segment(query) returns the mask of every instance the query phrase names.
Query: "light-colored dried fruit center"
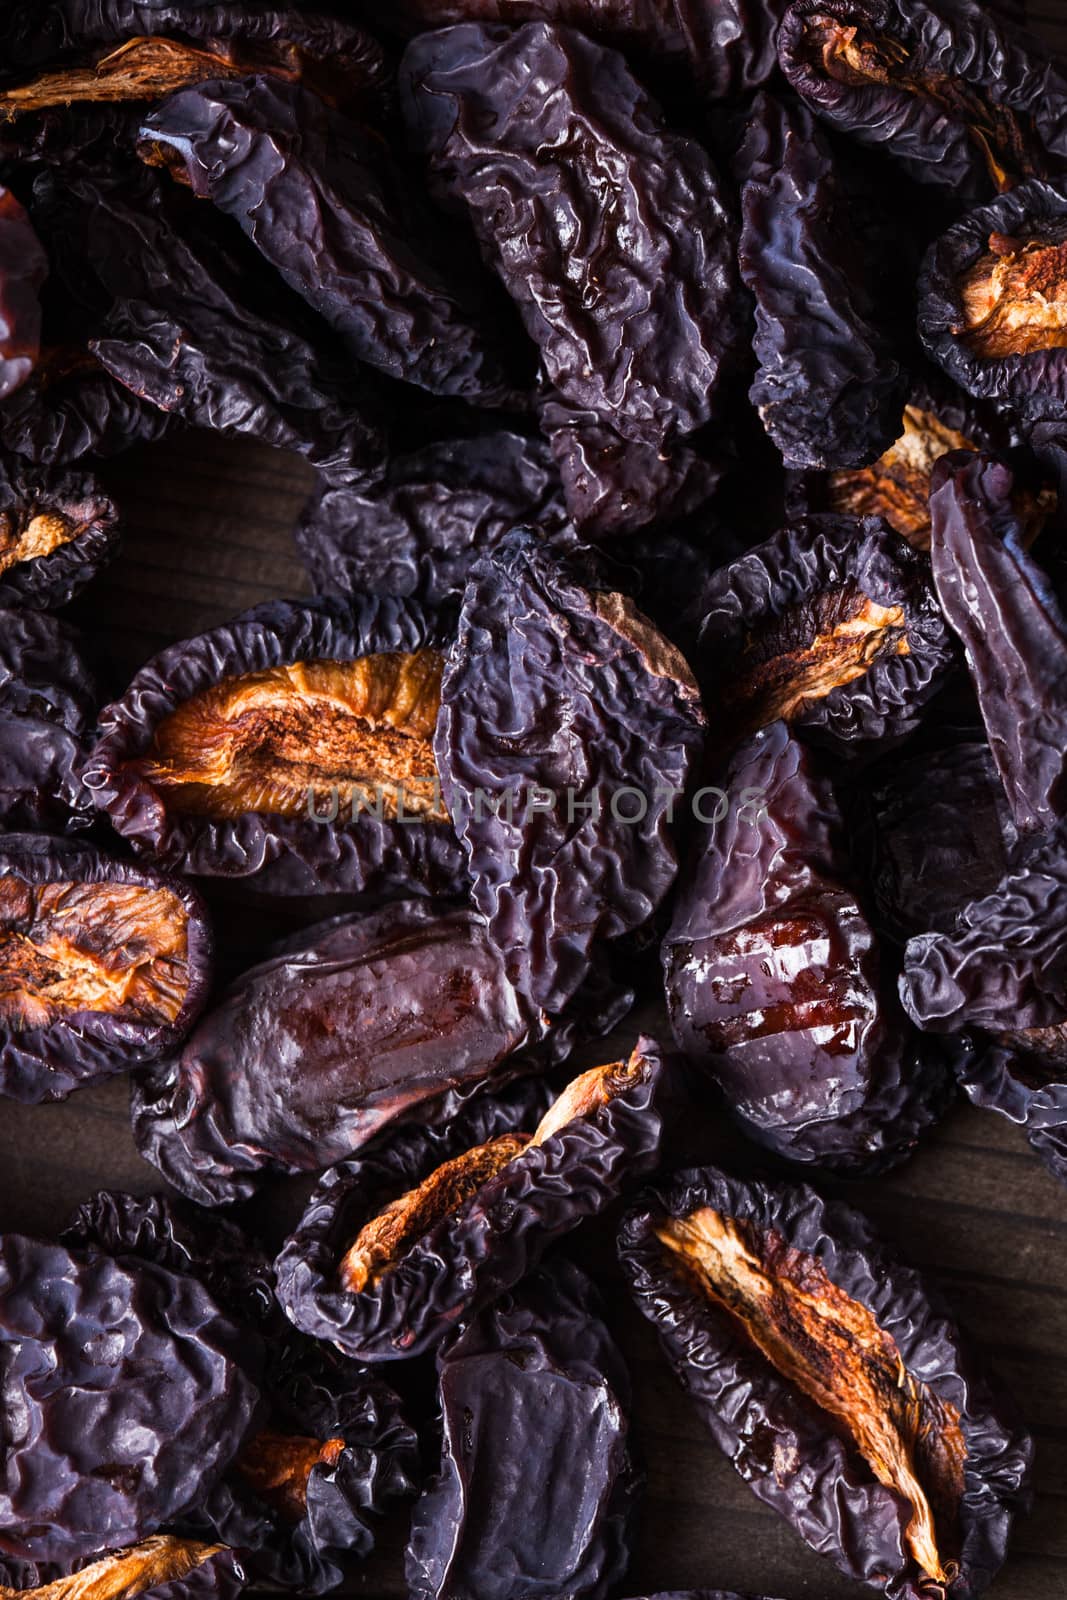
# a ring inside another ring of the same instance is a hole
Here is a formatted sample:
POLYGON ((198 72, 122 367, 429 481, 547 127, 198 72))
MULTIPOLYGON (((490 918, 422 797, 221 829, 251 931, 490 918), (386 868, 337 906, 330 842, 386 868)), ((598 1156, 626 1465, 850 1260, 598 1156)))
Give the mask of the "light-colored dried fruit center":
POLYGON ((1062 239, 1018 241, 996 234, 990 236, 990 250, 957 282, 963 316, 952 331, 983 359, 998 359, 1067 347, 1067 234, 1062 239))
POLYGON ((86 531, 85 526, 57 511, 36 511, 31 513, 0 512, 0 573, 20 563, 38 559, 73 541, 86 531))
POLYGON ((0 1600, 132 1600, 167 1583, 176 1583, 226 1548, 160 1534, 139 1544, 103 1557, 71 1575, 32 1589, 17 1589, 0 1586, 0 1600))
POLYGON ((85 1011, 120 1015, 124 1020, 159 1026, 173 1021, 182 1009, 188 989, 188 916, 182 901, 168 889, 107 882, 30 884, 19 877, 0 877, 0 1025, 21 1029, 44 1027, 74 1012, 85 1011))
POLYGON ((189 699, 159 725, 149 756, 132 768, 164 793, 168 809, 225 820, 253 812, 306 817, 310 805, 323 816, 364 806, 392 819, 401 814, 429 821, 448 820, 437 782, 432 739, 439 709, 442 657, 433 650, 411 653, 383 653, 351 661, 323 660, 302 662, 226 679, 189 699))
POLYGON ((325 1441, 301 1436, 290 1436, 264 1431, 257 1435, 242 1451, 237 1460, 237 1468, 255 1493, 289 1522, 298 1524, 306 1514, 308 1485, 312 1470, 319 1464, 335 1466, 346 1447, 345 1440, 338 1436, 325 1441))
POLYGON ((952 1527, 963 1492, 966 1451, 958 1411, 917 1381, 905 1369, 898 1348, 867 1309, 836 1286, 816 1258, 791 1249, 780 1235, 737 1222, 705 1207, 682 1219, 665 1217, 655 1231, 672 1258, 701 1292, 729 1311, 777 1372, 842 1427, 879 1482, 900 1494, 911 1508, 906 1543, 921 1573, 940 1584, 953 1580, 956 1563, 940 1551, 939 1521, 952 1527))
POLYGON ((909 406, 904 411, 902 436, 872 465, 858 469, 833 472, 828 481, 829 509, 837 513, 858 516, 881 516, 917 549, 929 550, 931 529, 928 503, 932 470, 938 458, 953 450, 975 450, 979 447, 963 434, 948 427, 932 412, 909 406))
POLYGON ((502 1135, 484 1145, 465 1152, 436 1168, 423 1182, 391 1203, 366 1224, 343 1258, 338 1272, 343 1289, 358 1295, 397 1266, 407 1252, 439 1222, 454 1214, 497 1174, 532 1149, 544 1144, 574 1120, 591 1116, 648 1073, 647 1062, 635 1053, 626 1063, 615 1062, 588 1070, 570 1083, 545 1114, 533 1136, 522 1133, 502 1135))

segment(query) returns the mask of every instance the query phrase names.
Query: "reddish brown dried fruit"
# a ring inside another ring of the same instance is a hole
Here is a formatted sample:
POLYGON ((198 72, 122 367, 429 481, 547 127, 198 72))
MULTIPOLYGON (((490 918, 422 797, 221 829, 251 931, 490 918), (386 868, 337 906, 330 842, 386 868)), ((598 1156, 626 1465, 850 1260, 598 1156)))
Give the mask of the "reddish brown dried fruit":
POLYGON ((288 1521, 297 1524, 306 1516, 308 1507, 308 1483, 312 1470, 321 1463, 333 1467, 346 1450, 346 1439, 337 1436, 324 1442, 316 1439, 278 1434, 264 1429, 247 1445, 236 1462, 236 1468, 259 1497, 288 1521))
POLYGON ((0 1587, 0 1600, 131 1600, 161 1586, 179 1583, 191 1573, 225 1552, 224 1546, 182 1539, 169 1535, 157 1535, 129 1548, 108 1554, 71 1574, 32 1588, 0 1587))
POLYGON ((1067 347, 1067 234, 1020 241, 993 234, 989 240, 990 249, 958 281, 961 312, 960 322, 951 330, 955 336, 963 339, 980 359, 992 360, 1067 347))
POLYGON ((871 466, 830 473, 827 485, 827 510, 856 517, 879 515, 916 548, 929 550, 930 524, 928 505, 930 477, 935 461, 951 450, 978 448, 966 436, 945 424, 935 413, 908 404, 903 413, 903 431, 893 445, 871 466))

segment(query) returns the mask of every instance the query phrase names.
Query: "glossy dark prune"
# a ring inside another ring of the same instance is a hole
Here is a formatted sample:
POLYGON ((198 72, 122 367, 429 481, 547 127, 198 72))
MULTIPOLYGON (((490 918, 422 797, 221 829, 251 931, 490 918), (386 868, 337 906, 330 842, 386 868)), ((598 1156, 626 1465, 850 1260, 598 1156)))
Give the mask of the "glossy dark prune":
POLYGON ((515 525, 528 524, 556 532, 565 520, 560 484, 545 442, 502 429, 437 441, 390 457, 380 483, 323 480, 305 511, 296 533, 297 548, 318 593, 367 593, 412 598, 433 609, 461 597, 470 570, 480 556, 495 548, 515 525))
POLYGON ((258 77, 191 87, 170 97, 142 123, 142 154, 171 167, 194 192, 234 220, 287 283, 316 309, 355 358, 439 395, 454 395, 480 405, 504 404, 516 387, 506 368, 507 329, 493 316, 493 281, 481 274, 472 240, 469 259, 455 230, 442 236, 437 217, 422 205, 379 134, 329 109, 313 94, 299 86, 258 77))
POLYGON ((723 568, 704 590, 708 606, 695 663, 709 695, 719 701, 717 741, 725 744, 783 717, 803 736, 847 757, 861 744, 896 738, 915 729, 927 700, 940 688, 953 660, 952 638, 934 596, 927 562, 878 519, 828 516, 804 517, 723 568))
POLYGON ((97 1555, 102 1546, 130 1544, 183 1513, 216 1483, 255 1422, 259 1401, 256 1372, 263 1355, 254 1336, 239 1331, 195 1281, 144 1263, 129 1267, 105 1258, 79 1257, 62 1248, 10 1234, 0 1237, 0 1387, 6 1424, 0 1447, 0 1555, 30 1562, 72 1561, 97 1555))
POLYGON ((53 473, 33 468, 16 458, 0 459, 0 605, 24 605, 40 610, 67 604, 115 554, 119 535, 119 510, 93 477, 84 473, 53 473))
POLYGON ((596 1600, 621 1578, 628 1557, 629 1525, 638 1484, 628 1453, 629 1378, 619 1352, 599 1316, 594 1288, 577 1268, 559 1257, 455 1334, 438 1354, 442 1440, 440 1469, 415 1506, 406 1558, 407 1585, 414 1600, 505 1600, 519 1592, 533 1600, 596 1600))
POLYGON ((0 822, 4 827, 76 831, 87 827, 93 818, 79 770, 95 719, 99 691, 80 654, 80 643, 74 631, 45 614, 0 606, 0 822))
POLYGON ((35 468, 72 463, 88 456, 109 457, 134 446, 157 441, 172 428, 174 418, 143 401, 114 379, 88 351, 60 348, 47 350, 29 382, 0 407, 0 448, 31 460, 35 468))
POLYGON ((95 803, 137 850, 175 871, 250 879, 258 889, 285 895, 349 892, 451 892, 464 882, 463 855, 440 796, 431 742, 438 710, 442 640, 422 611, 407 601, 359 597, 346 606, 325 601, 267 602, 226 625, 162 651, 136 675, 122 698, 99 713, 99 736, 85 763, 84 782, 95 803))
POLYGON ((1027 421, 1062 417, 1067 395, 1067 186, 1033 180, 966 214, 929 247, 919 282, 918 329, 927 352, 966 393, 1007 403, 1027 421))
POLYGON ((554 1101, 542 1083, 522 1083, 499 1096, 481 1094, 444 1126, 402 1131, 364 1155, 328 1171, 277 1261, 278 1295, 287 1314, 299 1328, 363 1360, 416 1356, 524 1278, 548 1245, 612 1202, 622 1188, 655 1168, 663 1122, 657 1104, 664 1065, 654 1041, 641 1038, 630 1059, 582 1073, 554 1101))
POLYGON ((857 894, 843 821, 832 785, 803 745, 779 721, 741 747, 721 777, 718 819, 700 830, 662 951, 669 1019, 679 1048, 711 1075, 748 1135, 792 1161, 820 1163, 845 1172, 873 1170, 901 1160, 946 1107, 951 1093, 945 1066, 903 1017, 882 952, 857 894))
POLYGON ((214 1544, 164 1534, 151 1536, 137 1545, 101 1554, 86 1563, 75 1563, 71 1571, 58 1572, 38 1564, 0 1561, 0 1597, 4 1600, 103 1600, 140 1600, 143 1595, 155 1600, 237 1600, 246 1583, 246 1574, 234 1552, 214 1544))
POLYGON ((849 224, 847 195, 837 176, 833 157, 809 110, 761 93, 751 107, 746 133, 734 162, 741 204, 740 274, 755 301, 757 374, 748 395, 789 468, 828 469, 863 466, 878 457, 894 437, 908 378, 893 354, 887 328, 879 327, 877 307, 867 286, 863 254, 849 224))
POLYGON ((795 0, 783 18, 778 37, 779 60, 789 81, 818 114, 852 137, 887 151, 916 180, 943 186, 964 199, 984 199, 1030 177, 1048 177, 1067 168, 1067 77, 1038 41, 975 0, 795 0))
POLYGON ((343 916, 300 935, 285 951, 244 973, 201 1021, 182 1053, 135 1086, 132 1119, 139 1148, 177 1189, 201 1203, 213 1204, 243 1197, 271 1172, 317 1171, 350 1155, 388 1123, 435 1101, 447 1111, 451 1095, 464 1093, 503 1066, 516 1051, 543 1038, 548 1021, 514 989, 477 913, 420 899, 392 903, 379 912, 343 916))
POLYGON ((614 939, 646 922, 672 885, 677 865, 669 823, 702 749, 705 721, 695 682, 682 656, 623 595, 611 592, 595 574, 552 552, 531 531, 519 529, 477 565, 467 584, 456 639, 447 658, 435 746, 443 792, 469 859, 473 897, 516 985, 538 1005, 557 1012, 576 991, 589 969, 594 941, 614 939))
POLYGON ((114 1257, 125 1265, 147 1263, 201 1282, 230 1317, 268 1350, 261 1383, 264 1405, 259 1430, 248 1438, 220 1481, 180 1519, 183 1530, 240 1550, 251 1577, 309 1593, 322 1593, 341 1582, 343 1557, 367 1555, 374 1542, 371 1518, 396 1497, 411 1492, 416 1453, 415 1435, 402 1418, 397 1397, 382 1381, 358 1365, 331 1357, 289 1329, 274 1298, 271 1265, 258 1243, 235 1225, 178 1200, 104 1191, 82 1206, 63 1237, 69 1247, 114 1257))
POLYGON ((47 258, 21 205, 10 191, 0 185, 0 403, 26 382, 38 360, 40 352, 41 318, 39 291, 47 275, 47 258))
POLYGON ((743 1182, 708 1168, 686 1171, 641 1199, 620 1225, 619 1254, 637 1304, 656 1328, 668 1359, 714 1439, 758 1497, 782 1515, 804 1539, 851 1577, 883 1590, 893 1600, 979 1595, 1002 1564, 1014 1514, 1025 1508, 1033 1443, 978 1374, 949 1314, 918 1274, 895 1259, 859 1214, 843 1204, 822 1201, 809 1187, 743 1182))
POLYGON ((189 884, 107 856, 91 846, 45 835, 0 835, 0 1094, 25 1102, 54 1101, 80 1087, 158 1058, 179 1045, 203 1008, 212 974, 212 938, 205 905, 189 884))

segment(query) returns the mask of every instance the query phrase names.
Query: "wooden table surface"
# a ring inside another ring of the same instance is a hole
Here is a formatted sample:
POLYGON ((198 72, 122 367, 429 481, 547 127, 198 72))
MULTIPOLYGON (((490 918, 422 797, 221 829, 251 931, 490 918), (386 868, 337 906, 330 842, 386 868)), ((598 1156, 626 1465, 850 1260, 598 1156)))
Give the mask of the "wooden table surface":
MULTIPOLYGON (((1019 1525, 1008 1564, 990 1592, 993 1600, 1067 1600, 1067 1192, 1046 1173, 1019 1132, 998 1118, 961 1104, 906 1167, 876 1182, 821 1186, 848 1196, 943 1289, 966 1330, 1014 1395, 1038 1443, 1034 1512, 1019 1525)), ((72 611, 106 648, 104 673, 119 690, 132 670, 163 644, 225 620, 258 600, 308 591, 289 536, 311 478, 303 464, 262 448, 189 435, 114 462, 106 475, 125 509, 128 530, 122 556, 72 611)), ((873 1591, 843 1579, 754 1498, 722 1458, 690 1411, 645 1324, 631 1307, 614 1266, 609 1227, 584 1232, 577 1252, 604 1290, 610 1318, 634 1372, 636 1435, 649 1473, 639 1541, 626 1591, 631 1594, 683 1587, 727 1587, 795 1600, 859 1600, 873 1591)), ((0 1228, 47 1232, 60 1227, 78 1202, 103 1185, 148 1193, 158 1177, 136 1154, 128 1129, 125 1082, 118 1081, 50 1107, 0 1106, 0 1228)), ((404 1511, 384 1523, 377 1552, 352 1572, 351 1590, 388 1599, 403 1594, 404 1511)), ((277 930, 233 904, 218 904, 224 946, 237 966, 277 930)), ((723 1125, 692 1129, 683 1159, 750 1159, 752 1153, 723 1125)), ((279 1239, 307 1189, 300 1185, 277 1185, 258 1206, 258 1222, 272 1240, 279 1239)), ((1041 0, 1031 13, 1044 36, 1067 48, 1067 0, 1041 0)))

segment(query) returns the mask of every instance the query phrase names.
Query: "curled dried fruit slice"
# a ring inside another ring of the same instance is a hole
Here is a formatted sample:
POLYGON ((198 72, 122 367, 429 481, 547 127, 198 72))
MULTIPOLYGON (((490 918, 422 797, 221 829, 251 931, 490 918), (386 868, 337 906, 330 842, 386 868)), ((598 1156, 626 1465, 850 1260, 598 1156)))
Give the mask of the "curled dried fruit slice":
POLYGON ((103 710, 99 738, 85 765, 85 784, 119 831, 140 850, 186 872, 255 878, 257 886, 276 893, 379 891, 401 886, 423 893, 450 889, 463 879, 462 855, 440 796, 431 741, 437 719, 442 661, 428 620, 407 601, 358 599, 350 608, 325 602, 274 603, 256 608, 229 625, 166 650, 137 674, 124 699, 103 710))
POLYGON ((365 1156, 341 1163, 325 1176, 277 1262, 277 1294, 295 1325, 364 1361, 411 1356, 432 1346, 448 1330, 524 1277, 550 1243, 606 1207, 626 1185, 656 1165, 662 1128, 661 1099, 665 1067, 654 1041, 642 1037, 628 1060, 591 1069, 573 1080, 552 1103, 543 1083, 522 1083, 499 1095, 481 1095, 448 1124, 400 1132, 365 1156))
POLYGON ((211 942, 206 910, 197 894, 182 882, 108 857, 91 847, 37 835, 11 835, 0 841, 0 1092, 22 1100, 59 1099, 81 1085, 152 1060, 182 1041, 205 1002, 210 978, 211 942))
POLYGON ((853 1209, 823 1201, 809 1188, 740 1182, 711 1169, 682 1172, 672 1184, 653 1190, 623 1219, 619 1253, 637 1303, 656 1327, 668 1357, 715 1438, 757 1495, 785 1516, 806 1540, 854 1578, 865 1580, 898 1600, 936 1593, 979 1593, 1002 1562, 1013 1515, 1023 1505, 1033 1445, 1025 1434, 1005 1421, 989 1388, 974 1374, 956 1328, 916 1274, 896 1261, 853 1209))
POLYGON ((0 459, 0 601, 44 609, 67 604, 116 552, 120 521, 115 504, 88 473, 58 473, 33 467, 16 458, 0 459))
POLYGON ((242 1589, 245 1577, 232 1552, 223 1546, 165 1535, 155 1535, 134 1546, 108 1553, 64 1576, 40 1583, 25 1583, 12 1588, 0 1584, 0 1600, 137 1600, 141 1595, 158 1593, 162 1600, 198 1600, 199 1596, 220 1595, 229 1600, 242 1589))

